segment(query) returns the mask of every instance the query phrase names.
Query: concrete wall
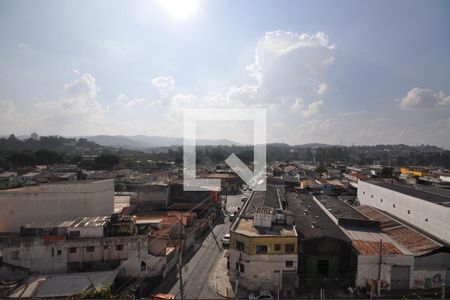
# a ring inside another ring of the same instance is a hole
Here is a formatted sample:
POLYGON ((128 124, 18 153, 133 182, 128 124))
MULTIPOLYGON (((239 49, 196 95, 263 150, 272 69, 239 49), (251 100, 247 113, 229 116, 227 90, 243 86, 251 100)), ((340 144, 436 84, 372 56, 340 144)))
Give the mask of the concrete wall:
POLYGON ((6 246, 3 250, 3 261, 10 265, 29 269, 34 272, 47 274, 58 273, 64 273, 69 271, 69 264, 79 264, 92 262, 119 261, 122 268, 120 275, 126 277, 161 276, 166 262, 166 256, 157 257, 148 253, 148 240, 147 236, 130 236, 128 237, 115 237, 75 239, 56 241, 46 241, 40 238, 24 239, 6 246), (71 252, 71 248, 77 249, 75 252, 71 252), (119 245, 123 247, 120 249, 116 248, 119 245), (89 249, 94 251, 88 251, 88 247, 94 247, 89 249))
MULTIPOLYGON (((409 288, 413 288, 413 277, 414 257, 411 255, 406 255, 402 256, 383 256, 382 261, 381 267, 381 271, 382 289, 390 290, 391 286, 391 271, 393 265, 400 266, 409 266, 410 270, 409 288)), ((356 286, 361 288, 366 287, 368 280, 377 280, 378 276, 379 264, 379 256, 365 256, 359 255, 357 260, 358 264, 357 267, 356 282, 356 286)))
POLYGON ((137 202, 136 204, 140 207, 145 207, 153 210, 166 209, 168 204, 169 196, 169 187, 166 185, 161 185, 155 184, 153 185, 143 185, 138 187, 137 198, 137 202))
POLYGON ((79 181, 68 183, 44 184, 44 185, 7 190, 0 191, 0 232, 16 232, 20 231, 20 226, 29 223, 37 223, 56 222, 74 219, 81 216, 91 216, 108 215, 114 211, 114 187, 113 180, 103 180, 105 181, 85 182, 79 181))
POLYGON ((239 262, 239 256, 241 255, 240 263, 244 265, 244 272, 240 274, 239 285, 244 287, 250 291, 254 291, 258 289, 267 290, 273 290, 278 287, 283 288, 294 288, 292 287, 281 287, 281 277, 283 272, 297 272, 298 264, 298 258, 297 254, 287 255, 249 255, 230 248, 229 254, 230 253, 229 261, 230 265, 230 280, 234 282, 237 277, 236 262, 239 262), (286 267, 286 261, 293 261, 293 267, 286 267))
POLYGON ((450 243, 450 223, 448 219, 450 215, 450 207, 447 207, 407 195, 363 181, 359 181, 357 195, 361 204, 368 205, 378 208, 398 217, 407 222, 449 243, 450 243))

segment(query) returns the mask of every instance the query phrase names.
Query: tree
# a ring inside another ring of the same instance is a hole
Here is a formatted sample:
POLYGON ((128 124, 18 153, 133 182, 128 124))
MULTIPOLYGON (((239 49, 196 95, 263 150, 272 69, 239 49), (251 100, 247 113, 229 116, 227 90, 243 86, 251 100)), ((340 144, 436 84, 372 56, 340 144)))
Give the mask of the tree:
POLYGON ((104 153, 95 158, 95 163, 97 168, 100 169, 112 170, 115 166, 119 164, 119 157, 116 155, 108 153, 104 153))
POLYGON ((381 171, 381 175, 385 178, 392 178, 393 174, 393 168, 389 167, 383 167, 381 171))
POLYGON ((316 174, 317 173, 318 174, 322 174, 327 172, 327 169, 322 165, 321 165, 319 166, 315 169, 316 174))
POLYGON ((33 153, 27 152, 16 152, 11 155, 6 159, 14 165, 14 166, 23 167, 36 164, 35 163, 35 157, 33 153))
POLYGON ((36 162, 36 163, 41 164, 50 165, 58 163, 62 163, 64 161, 62 156, 58 153, 52 150, 40 149, 35 152, 36 162))

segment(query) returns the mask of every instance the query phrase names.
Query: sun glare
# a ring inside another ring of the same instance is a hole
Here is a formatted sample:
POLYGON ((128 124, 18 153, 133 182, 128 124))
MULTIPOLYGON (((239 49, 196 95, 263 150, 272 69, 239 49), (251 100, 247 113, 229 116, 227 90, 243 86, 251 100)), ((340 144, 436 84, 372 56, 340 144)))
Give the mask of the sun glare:
POLYGON ((174 19, 181 20, 186 19, 190 17, 196 12, 198 8, 199 0, 160 0, 160 2, 162 6, 174 19))

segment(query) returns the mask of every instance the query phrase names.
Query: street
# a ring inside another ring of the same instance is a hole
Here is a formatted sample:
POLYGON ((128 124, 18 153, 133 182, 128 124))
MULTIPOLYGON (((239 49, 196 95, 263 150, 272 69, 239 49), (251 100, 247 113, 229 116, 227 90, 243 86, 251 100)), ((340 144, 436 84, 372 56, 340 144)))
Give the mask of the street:
MULTIPOLYGON (((225 234, 229 232, 230 224, 229 219, 226 215, 223 222, 218 223, 205 239, 199 249, 189 261, 185 263, 183 270, 184 298, 189 299, 221 299, 218 295, 211 291, 208 285, 209 274, 214 266, 219 256, 223 254, 223 248, 221 240, 225 234)), ((158 287, 158 291, 173 294, 179 299, 181 297, 178 277, 177 280, 166 280, 158 287)), ((236 195, 229 195, 227 198, 227 208, 234 209, 237 207, 242 207, 243 203, 240 199, 245 195, 240 194, 236 195)), ((246 196, 250 193, 246 193, 246 196)))

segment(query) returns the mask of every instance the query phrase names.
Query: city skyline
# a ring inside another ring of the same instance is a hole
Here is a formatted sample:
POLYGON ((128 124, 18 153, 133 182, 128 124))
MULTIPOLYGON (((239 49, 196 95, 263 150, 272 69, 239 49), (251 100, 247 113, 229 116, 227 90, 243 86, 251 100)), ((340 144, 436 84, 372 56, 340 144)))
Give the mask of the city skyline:
MULTIPOLYGON (((1 134, 29 134, 34 131, 42 135, 82 136, 104 134, 182 137, 181 113, 183 108, 265 108, 268 112, 267 142, 284 142, 290 144, 321 143, 349 145, 354 144, 431 144, 450 149, 450 92, 448 84, 450 43, 446 34, 450 24, 448 17, 449 5, 446 1, 409 3, 405 1, 360 3, 355 1, 325 2, 264 1, 239 3, 220 1, 188 1, 140 1, 124 5, 118 2, 42 2, 36 3, 0 2, 0 122, 1 134)), ((241 142, 249 135, 248 124, 230 123, 204 127, 201 138, 226 139, 241 142)))

